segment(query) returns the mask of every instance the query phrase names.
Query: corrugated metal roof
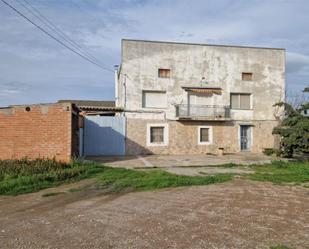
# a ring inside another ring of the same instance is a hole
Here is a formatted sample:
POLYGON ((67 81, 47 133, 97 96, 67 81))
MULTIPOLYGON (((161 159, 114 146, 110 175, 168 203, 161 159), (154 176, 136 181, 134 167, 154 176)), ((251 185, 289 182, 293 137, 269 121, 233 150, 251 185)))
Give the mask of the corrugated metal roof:
POLYGON ((78 106, 79 109, 83 111, 122 111, 123 109, 118 107, 108 106, 110 107, 106 106, 78 106))
POLYGON ((74 104, 78 107, 84 106, 87 107, 115 107, 115 101, 107 101, 89 100, 59 100, 58 103, 66 103, 68 102, 74 104))

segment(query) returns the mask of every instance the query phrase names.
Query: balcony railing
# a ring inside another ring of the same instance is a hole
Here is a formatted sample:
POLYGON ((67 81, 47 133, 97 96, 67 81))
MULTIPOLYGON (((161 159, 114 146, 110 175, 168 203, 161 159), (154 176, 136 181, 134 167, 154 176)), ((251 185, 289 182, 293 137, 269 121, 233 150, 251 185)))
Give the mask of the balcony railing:
POLYGON ((181 105, 176 105, 176 116, 180 119, 186 119, 205 120, 225 120, 230 118, 230 108, 229 106, 207 105, 197 105, 179 104, 181 105))

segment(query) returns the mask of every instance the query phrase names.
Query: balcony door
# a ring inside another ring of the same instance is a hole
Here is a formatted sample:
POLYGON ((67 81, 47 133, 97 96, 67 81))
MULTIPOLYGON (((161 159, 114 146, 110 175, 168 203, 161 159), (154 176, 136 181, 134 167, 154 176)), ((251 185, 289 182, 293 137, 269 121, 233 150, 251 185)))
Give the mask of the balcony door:
POLYGON ((213 96, 212 94, 198 93, 189 93, 188 96, 188 101, 189 105, 201 105, 205 106, 209 105, 213 105, 213 96))
POLYGON ((212 94, 198 93, 189 93, 188 96, 188 112, 189 116, 210 116, 212 111, 212 109, 211 108, 207 108, 207 106, 213 106, 214 104, 214 99, 212 94))

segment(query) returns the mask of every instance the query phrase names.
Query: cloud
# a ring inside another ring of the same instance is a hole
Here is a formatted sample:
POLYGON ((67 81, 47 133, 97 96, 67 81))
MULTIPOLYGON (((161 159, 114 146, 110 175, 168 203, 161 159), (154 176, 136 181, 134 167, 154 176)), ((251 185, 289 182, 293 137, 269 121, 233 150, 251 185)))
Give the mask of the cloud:
MULTIPOLYGON (((309 2, 304 0, 292 1, 277 1, 255 0, 250 1, 236 0, 196 0, 192 1, 182 0, 100 0, 96 1, 88 0, 55 0, 51 1, 39 0, 30 2, 73 40, 82 46, 99 60, 106 67, 113 69, 113 65, 120 63, 120 44, 121 38, 126 38, 160 40, 203 43, 276 47, 283 47, 287 49, 287 86, 296 90, 301 90, 308 81, 309 33, 309 15, 309 2)), ((78 57, 48 37, 5 6, 0 6, 0 21, 6 25, 0 25, 0 106, 22 102, 48 102, 63 98, 113 99, 113 73, 102 70, 78 57)), ((32 16, 15 1, 7 0, 38 23, 40 21, 32 16)))
POLYGON ((309 77, 309 56, 297 53, 289 52, 288 51, 286 55, 287 69, 287 73, 291 74, 295 73, 299 73, 308 75, 309 77))

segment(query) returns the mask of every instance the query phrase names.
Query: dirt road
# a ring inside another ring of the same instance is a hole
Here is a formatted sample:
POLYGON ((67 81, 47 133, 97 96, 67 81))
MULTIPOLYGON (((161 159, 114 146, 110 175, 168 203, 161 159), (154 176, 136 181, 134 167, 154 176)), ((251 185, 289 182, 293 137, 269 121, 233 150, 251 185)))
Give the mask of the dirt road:
POLYGON ((24 195, 16 197, 0 197, 0 248, 94 248, 236 248, 268 248, 272 245, 282 244, 294 248, 309 248, 309 189, 299 187, 277 186, 267 183, 254 182, 241 180, 236 180, 227 183, 207 186, 179 188, 148 192, 129 193, 118 195, 105 195, 99 190, 89 189, 73 193, 65 192, 70 186, 65 186, 55 189, 66 193, 57 196, 49 197, 42 197, 42 193, 50 192, 55 190, 45 190, 38 193, 24 195))

